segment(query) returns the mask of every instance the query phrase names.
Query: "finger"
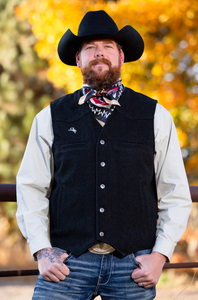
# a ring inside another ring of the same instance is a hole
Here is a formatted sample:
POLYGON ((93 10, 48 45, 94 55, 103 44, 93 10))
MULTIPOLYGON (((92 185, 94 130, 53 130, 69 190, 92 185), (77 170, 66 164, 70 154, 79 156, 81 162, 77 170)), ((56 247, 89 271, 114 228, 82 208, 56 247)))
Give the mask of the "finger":
POLYGON ((66 277, 67 276, 69 275, 69 271, 68 267, 66 267, 63 263, 63 266, 57 265, 53 265, 53 267, 52 267, 48 270, 50 274, 52 274, 56 276, 59 280, 64 280, 66 277))
POLYGON ((149 280, 145 277, 140 277, 140 278, 133 280, 137 283, 147 282, 149 280))
POLYGON ((50 282, 52 282, 52 280, 47 276, 43 276, 41 275, 44 279, 50 282))
POLYGON ((66 276, 67 275, 64 275, 61 271, 57 270, 56 271, 56 272, 51 275, 55 276, 58 280, 65 280, 66 276))
POLYGON ((138 286, 142 288, 147 288, 147 284, 144 282, 140 282, 142 283, 138 283, 138 286))
POLYGON ((148 288, 153 286, 153 284, 150 284, 152 283, 145 281, 141 281, 143 282, 138 283, 138 286, 144 288, 148 288))
POLYGON ((146 287, 146 282, 141 281, 143 282, 139 283, 138 282, 138 286, 144 288, 146 287))
POLYGON ((148 279, 144 278, 139 278, 141 279, 134 280, 134 282, 141 286, 142 282, 146 283, 150 282, 146 280, 148 279))
POLYGON ((135 269, 132 273, 131 275, 133 279, 137 279, 143 277, 143 271, 142 270, 138 268, 139 269, 135 269))
POLYGON ((62 265, 58 267, 58 270, 63 274, 66 276, 68 276, 70 272, 69 268, 64 264, 62 264, 62 265))
POLYGON ((154 286, 154 284, 153 283, 145 282, 144 283, 144 287, 142 283, 139 283, 138 286, 146 289, 146 288, 150 288, 154 286))
POLYGON ((58 283, 58 282, 61 280, 54 275, 55 274, 51 274, 47 277, 51 280, 50 281, 58 283))
POLYGON ((47 275, 45 274, 41 274, 42 277, 46 280, 50 282, 59 282, 60 281, 57 277, 52 274, 47 275))
POLYGON ((131 275, 131 276, 133 280, 137 283, 145 282, 149 281, 149 277, 148 279, 146 275, 145 277, 145 274, 141 274, 143 273, 136 275, 135 273, 135 276, 133 272, 131 275))

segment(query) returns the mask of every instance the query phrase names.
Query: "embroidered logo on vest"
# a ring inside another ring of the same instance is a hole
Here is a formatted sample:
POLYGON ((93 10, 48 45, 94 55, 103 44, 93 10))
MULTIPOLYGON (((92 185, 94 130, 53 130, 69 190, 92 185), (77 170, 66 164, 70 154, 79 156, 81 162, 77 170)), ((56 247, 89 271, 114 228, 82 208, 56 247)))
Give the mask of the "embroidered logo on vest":
POLYGON ((76 134, 77 132, 77 130, 73 127, 69 128, 68 131, 70 131, 76 134))

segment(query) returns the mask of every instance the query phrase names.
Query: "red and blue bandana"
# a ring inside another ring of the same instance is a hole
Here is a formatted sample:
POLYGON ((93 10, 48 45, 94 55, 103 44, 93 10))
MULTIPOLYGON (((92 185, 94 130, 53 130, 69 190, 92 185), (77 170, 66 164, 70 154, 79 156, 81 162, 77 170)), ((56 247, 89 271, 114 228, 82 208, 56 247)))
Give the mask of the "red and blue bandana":
POLYGON ((106 120, 111 114, 115 108, 115 105, 120 105, 118 101, 124 90, 124 87, 122 83, 121 84, 121 79, 119 79, 118 83, 112 86, 110 89, 99 91, 92 89, 87 85, 83 83, 82 92, 83 90, 83 95, 79 100, 79 105, 80 105, 86 102, 97 120, 103 125, 105 124, 106 120))

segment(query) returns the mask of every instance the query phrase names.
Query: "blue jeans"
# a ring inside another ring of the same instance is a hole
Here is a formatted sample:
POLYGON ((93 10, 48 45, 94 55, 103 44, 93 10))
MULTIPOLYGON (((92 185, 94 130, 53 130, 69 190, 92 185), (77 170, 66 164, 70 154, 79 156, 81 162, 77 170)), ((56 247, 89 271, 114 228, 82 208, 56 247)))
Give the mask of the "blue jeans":
POLYGON ((151 300, 155 298, 156 294, 155 287, 147 289, 138 286, 131 278, 131 274, 138 266, 138 264, 135 257, 143 254, 149 254, 151 250, 143 250, 127 256, 123 258, 119 258, 113 254, 100 255, 87 252, 77 258, 70 254, 69 255, 64 262, 70 270, 70 274, 66 278, 66 279, 57 283, 47 281, 39 274, 32 300, 77 300, 89 300, 93 299, 100 294, 102 300, 151 300))

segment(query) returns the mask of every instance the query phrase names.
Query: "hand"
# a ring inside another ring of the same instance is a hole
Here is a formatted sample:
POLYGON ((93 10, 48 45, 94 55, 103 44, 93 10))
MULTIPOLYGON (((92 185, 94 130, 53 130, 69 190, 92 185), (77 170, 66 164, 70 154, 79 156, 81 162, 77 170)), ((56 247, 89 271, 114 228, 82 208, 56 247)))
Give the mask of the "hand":
POLYGON ((166 261, 166 257, 163 255, 157 252, 152 252, 151 254, 147 254, 138 256, 136 258, 139 264, 139 268, 135 269, 132 274, 132 278, 140 287, 149 288, 157 284, 159 279, 162 272, 163 267, 166 261))
POLYGON ((69 255, 60 249, 46 248, 44 248, 36 253, 36 257, 38 261, 38 268, 40 273, 42 277, 48 281, 52 282, 59 282, 60 280, 64 280, 69 274, 69 269, 63 262, 66 258, 69 255))

